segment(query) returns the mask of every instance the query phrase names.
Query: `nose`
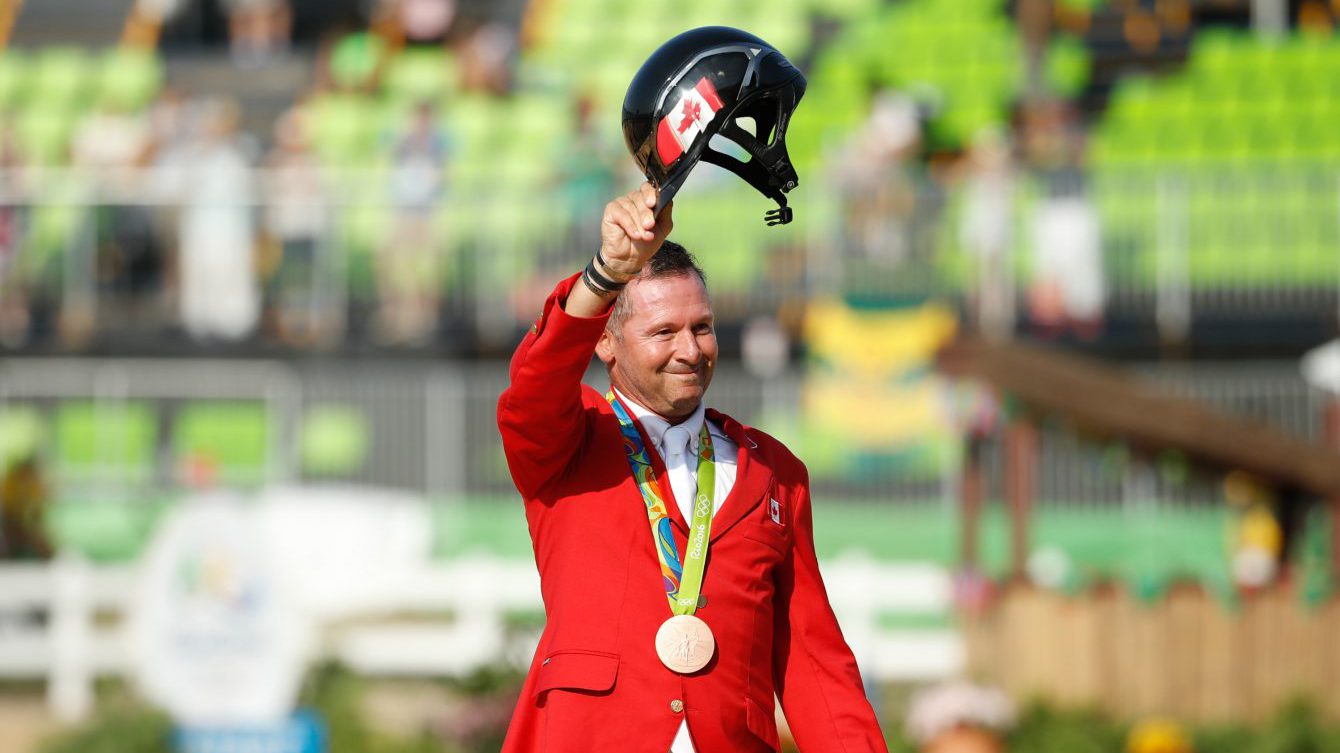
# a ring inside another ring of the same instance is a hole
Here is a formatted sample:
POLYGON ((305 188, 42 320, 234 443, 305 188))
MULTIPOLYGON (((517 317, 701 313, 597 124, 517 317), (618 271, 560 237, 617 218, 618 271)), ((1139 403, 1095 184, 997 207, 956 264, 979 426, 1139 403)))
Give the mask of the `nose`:
POLYGON ((680 359, 686 362, 697 364, 700 360, 702 351, 697 339, 697 335, 690 329, 684 329, 676 337, 676 356, 680 359))

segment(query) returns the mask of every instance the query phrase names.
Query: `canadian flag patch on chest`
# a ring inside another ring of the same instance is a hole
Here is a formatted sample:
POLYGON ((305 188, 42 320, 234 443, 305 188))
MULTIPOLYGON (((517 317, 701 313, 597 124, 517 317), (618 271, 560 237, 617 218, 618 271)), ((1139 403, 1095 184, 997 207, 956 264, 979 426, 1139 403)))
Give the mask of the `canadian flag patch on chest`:
POLYGON ((724 105, 716 90, 708 78, 702 77, 694 87, 683 92, 678 101, 659 122, 656 140, 657 151, 663 165, 671 165, 690 147, 724 105))

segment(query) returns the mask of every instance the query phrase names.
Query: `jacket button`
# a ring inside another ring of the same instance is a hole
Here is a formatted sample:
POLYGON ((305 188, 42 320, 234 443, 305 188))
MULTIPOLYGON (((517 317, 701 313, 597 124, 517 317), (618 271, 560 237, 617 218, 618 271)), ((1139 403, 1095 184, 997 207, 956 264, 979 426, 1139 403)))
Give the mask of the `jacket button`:
POLYGON ((670 702, 670 707, 672 711, 677 714, 682 712, 684 708, 684 705, 681 699, 675 699, 670 702))

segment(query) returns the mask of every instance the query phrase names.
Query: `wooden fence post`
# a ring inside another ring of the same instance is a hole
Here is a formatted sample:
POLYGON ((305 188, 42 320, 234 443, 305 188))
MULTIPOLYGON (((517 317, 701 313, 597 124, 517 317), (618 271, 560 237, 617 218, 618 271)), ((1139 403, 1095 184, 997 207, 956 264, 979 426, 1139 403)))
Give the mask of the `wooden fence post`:
POLYGON ((960 521, 960 568, 969 571, 977 571, 979 563, 979 548, 978 544, 980 519, 984 493, 984 481, 982 463, 982 440, 972 435, 966 437, 960 490, 962 507, 960 521))
POLYGON ((1035 420, 1026 414, 1022 414, 1012 419, 1006 431, 1006 452, 1005 477, 1011 521, 1011 576, 1017 578, 1025 577, 1029 548, 1029 533, 1031 512, 1035 490, 1035 481, 1038 452, 1038 430, 1035 420))

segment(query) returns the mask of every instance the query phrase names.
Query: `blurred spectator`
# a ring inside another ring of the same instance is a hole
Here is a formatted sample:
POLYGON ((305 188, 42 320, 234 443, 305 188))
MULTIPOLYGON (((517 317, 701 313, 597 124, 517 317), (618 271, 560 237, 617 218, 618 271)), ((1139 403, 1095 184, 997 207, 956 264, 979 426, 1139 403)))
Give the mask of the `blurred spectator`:
POLYGON ((488 23, 479 27, 464 41, 459 51, 462 68, 462 82, 464 89, 501 95, 510 91, 512 82, 512 68, 518 49, 516 30, 499 23, 488 23))
POLYGON ((1001 753, 1005 750, 1003 736, 1014 724, 1016 713, 1011 700, 1001 690, 976 685, 963 681, 951 681, 916 692, 910 703, 906 724, 908 736, 923 753, 1001 753))
POLYGON ((22 207, 23 187, 20 174, 21 160, 11 128, 0 126, 0 345, 14 349, 27 342, 31 329, 31 317, 28 298, 29 271, 21 257, 22 247, 22 207))
POLYGON ((148 117, 152 156, 153 161, 170 160, 191 142, 193 133, 192 110, 190 103, 184 94, 179 90, 168 88, 163 90, 150 107, 148 117))
POLYGON ((151 210, 138 201, 137 169, 147 161, 152 146, 152 128, 148 116, 108 102, 83 120, 74 138, 72 156, 76 166, 89 171, 89 184, 95 192, 96 267, 100 302, 115 302, 115 319, 133 326, 142 323, 144 308, 156 306, 163 281, 163 254, 154 231, 151 210))
POLYGON ((600 243, 600 221, 605 203, 615 190, 625 163, 619 159, 623 149, 611 145, 598 125, 595 100, 588 94, 583 94, 574 99, 572 112, 574 127, 571 139, 565 140, 561 151, 552 158, 558 164, 549 188, 556 189, 560 204, 561 216, 567 227, 566 234, 548 239, 533 250, 536 262, 526 277, 510 291, 512 312, 517 322, 529 322, 552 290, 552 280, 570 264, 574 249, 596 249, 600 243))
POLYGON ((1029 294, 1030 317, 1034 326, 1042 335, 1057 336, 1068 330, 1083 339, 1092 339, 1101 334, 1104 316, 1104 290, 1100 222, 1097 212, 1084 191, 1082 179, 1077 172, 1063 171, 1049 176, 1047 195, 1036 204, 1033 216, 1034 251, 1032 284, 1029 294))
POLYGON ((1277 513, 1278 501, 1273 490, 1251 475, 1241 471, 1227 473, 1223 481, 1223 496, 1232 515, 1231 552, 1231 565, 1234 581, 1243 589, 1258 589, 1269 585, 1279 574, 1284 547, 1284 536, 1277 513))
POLYGON ((264 65, 278 55, 287 51, 292 27, 292 12, 286 0, 225 0, 229 26, 230 51, 234 61, 243 67, 256 67, 264 65))
POLYGON ((768 316, 756 316, 746 322, 741 335, 741 358, 746 369, 757 379, 764 381, 775 379, 784 373, 787 365, 791 346, 786 332, 774 317, 768 316))
POLYGON ((910 252, 910 224, 916 205, 917 188, 910 163, 920 151, 922 134, 916 104, 910 99, 890 90, 878 90, 872 95, 870 115, 837 159, 835 180, 844 200, 846 226, 850 242, 847 252, 872 261, 895 263, 906 259, 910 252))
POLYGON ((380 337, 388 344, 421 344, 431 338, 436 326, 442 273, 439 248, 434 230, 434 217, 442 202, 448 153, 446 137, 437 125, 435 109, 431 103, 422 102, 415 106, 408 128, 397 138, 392 150, 390 192, 395 214, 393 232, 379 251, 378 274, 380 306, 377 323, 380 337))
POLYGON ((8 559, 48 559, 52 554, 52 548, 47 535, 45 509, 49 493, 35 456, 29 456, 14 463, 6 472, 0 484, 0 552, 8 559))
POLYGON ((1010 253, 1014 239, 1013 208, 1016 181, 1008 135, 999 128, 980 131, 974 139, 967 157, 966 194, 960 229, 961 242, 976 264, 976 278, 973 290, 976 323, 980 332, 993 339, 1007 339, 1014 328, 1014 276, 1010 253))
POLYGON ((456 0, 387 0, 388 4, 393 5, 396 18, 407 42, 411 44, 421 44, 444 42, 456 16, 457 6, 456 0))
POLYGON ((295 106, 276 123, 273 147, 267 159, 265 228, 278 250, 278 259, 270 273, 267 318, 270 331, 285 343, 302 346, 324 342, 331 334, 328 312, 322 311, 321 282, 331 274, 322 241, 328 217, 323 179, 318 160, 311 149, 305 112, 295 106))
POLYGON ((1298 9, 1297 25, 1301 34, 1327 40, 1334 34, 1335 22, 1335 14, 1340 14, 1340 4, 1332 3, 1334 14, 1319 0, 1310 0, 1301 4, 1298 9))
POLYGON ((151 130, 149 120, 143 115, 119 106, 113 102, 107 102, 83 120, 75 134, 72 149, 72 156, 77 166, 101 172, 96 178, 106 181, 124 177, 113 173, 136 166, 146 157, 151 141, 151 130))
POLYGON ((1058 171, 1078 169, 1083 162, 1084 133, 1080 116, 1074 105, 1062 100, 1046 98, 1027 100, 1020 107, 1020 123, 1019 127, 1021 159, 1028 167, 1046 174, 1058 171))
POLYGON ((619 168, 623 162, 616 162, 613 156, 620 153, 606 142, 594 118, 595 102, 588 96, 580 96, 574 103, 575 130, 571 140, 565 141, 563 152, 558 157, 562 199, 564 203, 565 217, 570 220, 569 243, 564 249, 565 262, 571 260, 567 252, 574 248, 583 250, 598 248, 600 243, 599 222, 607 197, 615 194, 619 168))
POLYGON ((204 105, 199 132, 174 158, 159 165, 167 174, 167 183, 182 205, 179 215, 178 286, 179 305, 183 326, 192 337, 237 340, 251 333, 259 316, 259 294, 253 257, 254 225, 250 162, 237 134, 239 112, 235 103, 222 101, 204 105))

